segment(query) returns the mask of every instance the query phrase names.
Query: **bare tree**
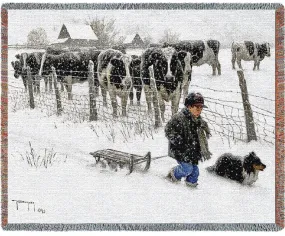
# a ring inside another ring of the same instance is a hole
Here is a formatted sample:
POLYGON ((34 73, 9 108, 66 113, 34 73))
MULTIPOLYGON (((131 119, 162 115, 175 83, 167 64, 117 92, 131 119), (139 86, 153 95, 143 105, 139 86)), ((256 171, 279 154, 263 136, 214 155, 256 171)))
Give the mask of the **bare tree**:
POLYGON ((94 32, 98 38, 98 46, 102 47, 106 47, 111 46, 118 43, 116 40, 116 36, 118 35, 119 31, 116 29, 115 24, 115 19, 110 19, 108 20, 104 18, 100 19, 96 17, 97 18, 90 18, 84 22, 89 25, 90 25, 94 32))
POLYGON ((173 30, 167 29, 164 32, 164 34, 160 40, 159 39, 159 43, 163 44, 164 43, 177 43, 179 40, 180 34, 177 33, 172 31, 173 30))
POLYGON ((39 28, 31 30, 27 37, 27 42, 28 46, 44 46, 48 44, 47 34, 43 28, 39 28))
POLYGON ((146 47, 150 44, 152 43, 153 39, 150 35, 146 35, 148 36, 143 37, 144 44, 146 47))
POLYGON ((118 39, 116 40, 116 44, 121 45, 123 44, 126 38, 126 36, 118 36, 118 39))

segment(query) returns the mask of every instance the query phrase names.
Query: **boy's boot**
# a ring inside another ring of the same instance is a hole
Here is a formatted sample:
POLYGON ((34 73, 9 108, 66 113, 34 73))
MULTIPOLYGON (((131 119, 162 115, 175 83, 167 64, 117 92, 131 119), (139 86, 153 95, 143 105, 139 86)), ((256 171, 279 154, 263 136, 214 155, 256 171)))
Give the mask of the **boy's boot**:
POLYGON ((166 179, 174 183, 181 181, 175 177, 174 172, 174 168, 172 168, 166 177, 166 179))
POLYGON ((187 187, 194 188, 196 188, 198 184, 199 183, 193 183, 186 181, 185 182, 187 187))

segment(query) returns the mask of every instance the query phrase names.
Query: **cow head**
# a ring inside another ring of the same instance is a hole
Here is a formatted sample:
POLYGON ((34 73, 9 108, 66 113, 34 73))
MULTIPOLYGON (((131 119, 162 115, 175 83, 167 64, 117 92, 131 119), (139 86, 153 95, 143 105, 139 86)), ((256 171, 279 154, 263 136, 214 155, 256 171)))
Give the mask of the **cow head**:
POLYGON ((267 52, 266 56, 270 57, 271 56, 270 51, 270 47, 269 43, 265 43, 266 47, 266 52, 267 52))
POLYGON ((132 60, 130 64, 130 71, 131 75, 133 78, 140 77, 140 73, 141 59, 140 57, 132 55, 132 60))
POLYGON ((166 47, 162 49, 163 54, 166 60, 163 67, 165 81, 173 81, 177 78, 182 80, 182 78, 186 73, 187 75, 192 72, 191 71, 191 56, 189 52, 182 51, 178 52, 172 47, 166 47))
POLYGON ((187 76, 187 78, 190 73, 191 75, 192 67, 192 58, 190 53, 185 51, 179 51, 178 54, 178 58, 181 63, 183 71, 183 75, 187 76))
POLYGON ((110 75, 110 79, 111 83, 115 84, 115 85, 118 89, 119 87, 130 88, 132 83, 130 71, 130 65, 132 60, 130 56, 125 54, 121 54, 121 53, 113 57, 110 61, 111 66, 112 66, 110 75))
POLYGON ((269 57, 271 56, 270 51, 270 47, 269 43, 263 43, 261 44, 257 44, 258 55, 258 57, 259 55, 262 60, 265 56, 269 57))
POLYGON ((22 74, 22 68, 21 64, 19 60, 14 61, 16 62, 12 61, 11 64, 14 70, 14 76, 17 80, 22 74))

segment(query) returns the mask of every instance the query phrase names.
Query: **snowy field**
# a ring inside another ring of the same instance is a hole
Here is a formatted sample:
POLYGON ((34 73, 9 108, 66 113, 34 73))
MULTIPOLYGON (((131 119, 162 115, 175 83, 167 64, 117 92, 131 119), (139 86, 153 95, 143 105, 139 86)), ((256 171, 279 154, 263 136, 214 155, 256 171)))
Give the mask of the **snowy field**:
MULTIPOLYGON (((9 178, 8 201, 9 223, 275 223, 275 145, 261 140, 249 144, 237 141, 228 141, 228 138, 221 138, 220 134, 213 132, 209 144, 214 157, 209 161, 199 164, 200 172, 198 189, 188 189, 184 183, 174 184, 167 182, 164 178, 170 168, 176 165, 175 161, 168 157, 152 161, 149 172, 143 173, 138 169, 129 175, 127 170, 123 169, 116 172, 108 168, 104 169, 99 165, 95 166, 94 158, 88 153, 98 150, 108 148, 143 155, 150 151, 153 157, 167 154, 167 140, 164 135, 164 127, 160 128, 150 136, 134 136, 126 141, 118 131, 118 125, 115 121, 110 124, 116 134, 115 139, 110 139, 108 133, 110 129, 106 128, 106 124, 86 121, 74 123, 56 115, 48 115, 38 109, 27 109, 15 110, 9 105, 8 123, 9 145, 9 178), (213 175, 205 171, 206 166, 212 165, 221 154, 227 152, 243 156, 254 150, 267 167, 264 172, 260 173, 258 181, 252 186, 245 186, 213 175), (43 165, 37 168, 29 166, 26 155, 31 151, 29 141, 34 151, 39 164, 51 149, 56 154, 46 169, 43 165), (17 210, 14 200, 21 200, 34 202, 28 211, 27 204, 20 203, 17 210), (94 133, 94 127, 98 130, 94 133), (35 204, 35 213, 33 208, 35 204)), ((214 104, 218 101, 234 101, 241 101, 240 91, 237 74, 231 67, 231 54, 230 49, 222 49, 219 56, 222 68, 222 76, 211 76, 212 70, 208 65, 194 68, 190 90, 200 91, 206 98, 206 103, 213 111, 224 113, 223 108, 214 104)), ((274 116, 275 108, 275 54, 273 49, 270 57, 261 62, 260 71, 252 71, 253 62, 242 62, 249 92, 251 104, 273 113, 269 115, 274 116), (265 97, 272 100, 259 99, 265 97)), ((13 72, 9 63, 9 93, 13 93, 19 88, 23 89, 22 80, 13 78, 13 72)), ((88 94, 88 88, 87 83, 74 85, 73 93, 88 94)), ((9 62, 14 60, 14 55, 20 51, 9 50, 9 62)), ((275 126, 273 120, 269 119, 264 123, 275 126)))

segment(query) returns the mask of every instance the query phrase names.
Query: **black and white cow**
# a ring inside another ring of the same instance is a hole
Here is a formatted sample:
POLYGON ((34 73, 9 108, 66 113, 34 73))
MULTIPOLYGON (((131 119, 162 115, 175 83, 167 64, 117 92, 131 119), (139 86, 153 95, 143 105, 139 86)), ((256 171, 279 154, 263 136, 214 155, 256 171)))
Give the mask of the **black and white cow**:
MULTIPOLYGON (((151 111, 151 102, 153 98, 154 112, 157 113, 158 109, 158 104, 160 107, 161 117, 163 121, 165 121, 164 117, 165 109, 165 102, 171 101, 171 105, 172 115, 178 111, 180 96, 181 98, 181 88, 183 81, 183 77, 186 75, 188 78, 188 74, 191 73, 191 68, 190 64, 191 56, 189 52, 182 51, 178 52, 172 47, 167 47, 163 48, 149 48, 142 54, 141 71, 141 75, 144 85, 145 94, 148 107, 148 110, 151 111)), ((160 117, 158 114, 155 114, 155 125, 158 126, 160 125, 160 117)))
POLYGON ((235 64, 236 60, 240 69, 242 69, 241 60, 248 61, 254 61, 254 65, 253 70, 257 69, 259 70, 260 61, 261 61, 266 57, 264 56, 270 57, 270 48, 269 43, 262 43, 262 44, 251 42, 253 41, 246 41, 242 42, 234 42, 233 41, 231 50, 232 52, 232 68, 235 69, 235 64))
POLYGON ((37 76, 39 72, 42 58, 43 58, 44 52, 33 52, 31 53, 24 53, 18 54, 15 56, 17 60, 11 62, 12 66, 14 70, 14 77, 17 78, 22 77, 23 82, 26 92, 27 90, 27 78, 28 80, 27 73, 27 67, 29 66, 31 70, 32 79, 34 87, 35 92, 40 92, 40 78, 38 77, 37 76))
POLYGON ((191 41, 186 40, 175 44, 164 44, 164 48, 166 46, 170 46, 174 47, 177 51, 179 51, 183 50, 191 53, 192 65, 195 66, 200 66, 204 64, 208 64, 213 67, 212 68, 212 75, 216 75, 216 70, 218 70, 218 75, 221 75, 221 66, 218 57, 220 46, 220 42, 216 40, 206 40, 208 41, 197 40, 191 41))
POLYGON ((130 66, 130 73, 132 80, 132 87, 130 91, 129 98, 130 96, 130 105, 133 105, 133 97, 134 99, 133 89, 135 89, 136 93, 137 103, 138 107, 140 104, 141 94, 143 86, 143 85, 140 74, 141 68, 140 69, 141 63, 141 56, 133 55, 132 56, 131 55, 132 59, 130 66))
POLYGON ((117 118, 117 96, 121 98, 122 116, 126 116, 126 112, 127 102, 130 91, 132 87, 132 80, 130 72, 130 66, 132 59, 129 55, 123 53, 117 50, 112 49, 108 49, 101 52, 98 58, 98 69, 97 69, 99 81, 103 98, 103 106, 107 107, 107 90, 109 93, 113 110, 113 116, 117 118))
MULTIPOLYGON (((190 53, 191 55, 191 65, 194 66, 200 66, 204 64, 209 64, 212 68, 212 75, 216 75, 216 71, 218 71, 218 75, 221 75, 221 66, 218 57, 220 46, 220 42, 216 40, 210 40, 204 41, 200 40, 197 40, 193 41, 182 41, 178 43, 169 45, 173 47, 179 52, 180 51, 185 51, 190 53)), ((188 93, 189 86, 191 79, 191 73, 187 79, 186 76, 183 82, 183 96, 185 99, 188 93)), ((167 43, 163 45, 165 46, 169 46, 167 43)))
MULTIPOLYGON (((43 61, 42 59, 41 65, 40 74, 45 77, 50 75, 52 72, 52 67, 54 67, 57 75, 58 81, 64 84, 66 88, 68 95, 68 100, 72 99, 72 84, 85 82, 88 78, 88 67, 90 59, 94 64, 94 71, 96 71, 98 61, 98 57, 100 53, 100 51, 94 49, 91 49, 84 51, 68 52, 62 53, 58 55, 48 54, 45 55, 43 61)), ((100 86, 97 77, 97 73, 94 73, 94 82, 96 87, 100 86)))

